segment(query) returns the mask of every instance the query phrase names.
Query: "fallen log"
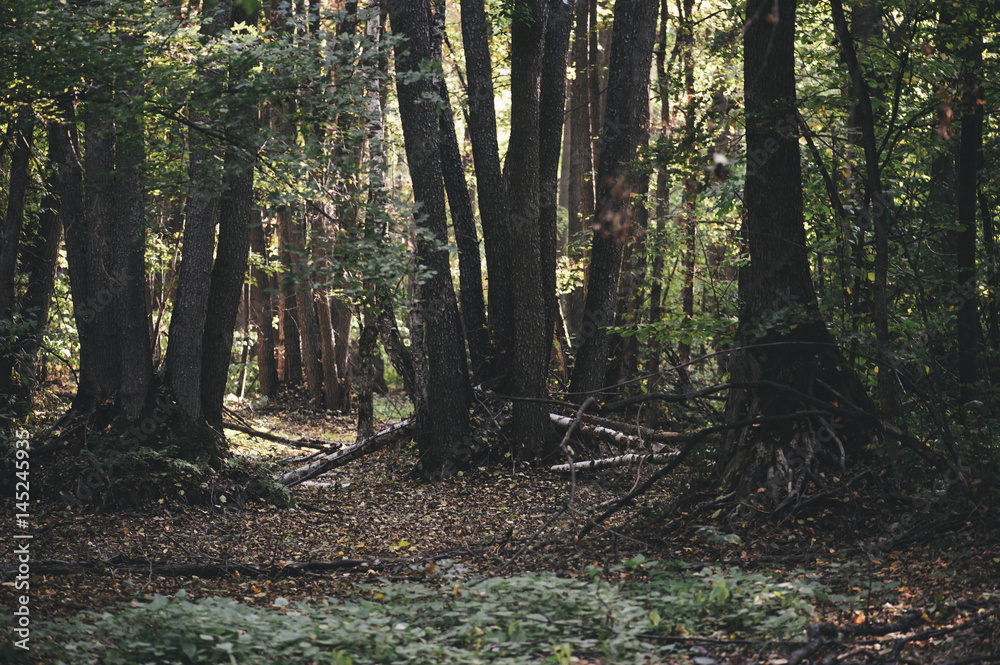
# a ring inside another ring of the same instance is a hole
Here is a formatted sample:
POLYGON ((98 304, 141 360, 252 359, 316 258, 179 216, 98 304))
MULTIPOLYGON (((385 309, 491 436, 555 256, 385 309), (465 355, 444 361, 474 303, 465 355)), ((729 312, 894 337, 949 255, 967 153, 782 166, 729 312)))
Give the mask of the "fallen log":
MULTIPOLYGON (((257 566, 228 561, 214 563, 200 562, 158 562, 135 560, 120 562, 115 560, 99 561, 32 560, 32 572, 45 575, 68 575, 86 573, 109 573, 118 574, 129 573, 165 576, 195 576, 205 578, 224 576, 273 577, 293 576, 306 573, 355 568, 362 566, 372 568, 387 562, 380 559, 343 559, 329 561, 292 562, 284 565, 257 566)), ((3 578, 10 577, 17 572, 16 566, 6 566, 1 570, 3 578)))
POLYGON ((629 454, 608 458, 554 465, 550 467, 550 471, 566 473, 573 471, 594 471, 602 469, 622 466, 637 465, 645 462, 656 463, 665 461, 679 454, 675 452, 667 453, 645 454, 629 454))
POLYGON ((613 429, 635 436, 637 436, 646 441, 652 441, 664 443, 673 443, 676 438, 681 435, 677 432, 653 429, 633 424, 589 414, 583 414, 582 419, 585 423, 595 425, 602 426, 606 428, 613 429))
MULTIPOLYGON (((630 428, 637 433, 642 433, 642 437, 637 436, 603 426, 581 422, 578 427, 578 432, 584 436, 625 447, 631 446, 642 447, 650 442, 674 441, 680 435, 675 432, 666 432, 634 427, 630 428)), ((550 420, 558 426, 564 429, 569 428, 575 419, 550 412, 550 420)), ((622 424, 602 419, 606 423, 622 424)), ((585 414, 582 420, 590 420, 585 414)))
POLYGON ((269 441, 279 443, 291 447, 308 448, 323 451, 330 451, 343 443, 329 440, 304 437, 295 439, 291 439, 267 432, 259 431, 243 425, 229 422, 223 422, 224 429, 241 432, 251 436, 269 441))
POLYGON ((339 467, 367 454, 374 452, 401 438, 411 436, 415 428, 415 418, 408 418, 379 432, 357 444, 345 447, 340 450, 320 457, 314 461, 286 473, 282 479, 283 484, 290 487, 314 478, 330 469, 339 467))

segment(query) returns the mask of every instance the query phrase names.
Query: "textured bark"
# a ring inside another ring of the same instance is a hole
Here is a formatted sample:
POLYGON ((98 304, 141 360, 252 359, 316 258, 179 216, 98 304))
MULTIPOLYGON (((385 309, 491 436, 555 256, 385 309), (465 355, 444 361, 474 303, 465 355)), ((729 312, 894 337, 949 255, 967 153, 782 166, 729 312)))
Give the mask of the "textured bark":
POLYGON ((438 122, 433 103, 428 101, 436 90, 433 82, 425 77, 406 83, 407 77, 421 68, 421 63, 431 60, 429 10, 421 0, 409 0, 389 6, 393 33, 404 36, 406 42, 396 47, 396 86, 408 165, 415 198, 419 205, 415 222, 426 232, 417 238, 417 261, 431 273, 418 288, 414 311, 424 319, 424 334, 415 341, 425 357, 426 382, 420 382, 421 367, 417 369, 418 445, 421 453, 420 470, 424 479, 433 480, 455 473, 466 461, 463 454, 469 426, 468 409, 471 393, 461 335, 460 320, 451 281, 447 242, 447 222, 440 156, 438 122))
POLYGON ((884 420, 893 421, 900 416, 898 398, 897 379, 889 358, 891 343, 888 321, 888 230, 892 205, 890 200, 884 195, 881 182, 880 161, 875 133, 875 120, 872 108, 870 92, 855 51, 854 41, 848 29, 841 0, 830 0, 835 27, 852 82, 854 93, 857 97, 857 118, 865 157, 866 195, 864 214, 873 227, 875 239, 874 276, 874 290, 872 302, 872 315, 874 322, 879 360, 878 371, 878 388, 881 411, 884 420))
POLYGON ((259 264, 255 262, 251 269, 251 303, 252 319, 257 331, 257 356, 259 387, 260 393, 272 399, 276 396, 278 388, 278 376, 275 355, 275 331, 273 325, 273 309, 267 274, 259 265, 267 266, 266 237, 259 210, 254 210, 250 231, 251 250, 259 256, 259 264))
POLYGON ((571 4, 562 0, 548 0, 548 19, 546 24, 543 61, 540 78, 539 161, 540 188, 539 195, 539 213, 541 277, 545 305, 546 365, 551 354, 551 342, 558 312, 558 300, 556 290, 556 266, 558 246, 559 170, 566 102, 566 69, 570 35, 573 22, 573 9, 571 4))
MULTIPOLYGON (((542 274, 540 214, 540 164, 539 141, 540 105, 539 82, 541 76, 547 8, 545 0, 516 4, 511 29, 511 145, 517 148, 507 152, 506 174, 510 217, 509 237, 511 262, 511 283, 515 296, 514 318, 515 344, 510 380, 505 388, 515 397, 542 398, 546 395, 547 368, 551 329, 546 330, 546 302, 542 274)), ((546 454, 545 436, 548 425, 547 414, 541 403, 519 399, 513 405, 513 436, 517 452, 530 459, 546 454)))
MULTIPOLYGON (((221 433, 222 410, 232 350, 233 336, 249 255, 254 182, 255 146, 244 147, 233 145, 226 150, 219 224, 218 246, 211 277, 212 290, 208 303, 209 310, 212 314, 206 322, 203 340, 204 355, 201 385, 203 414, 210 425, 221 433)), ((238 121, 241 138, 246 141, 256 132, 257 110, 250 106, 233 110, 234 121, 238 121)))
MULTIPOLYGON (((795 108, 794 48, 795 0, 756 0, 750 4, 744 42, 748 169, 744 191, 745 225, 750 261, 739 273, 742 304, 734 354, 730 364, 733 382, 764 381, 787 385, 804 394, 837 403, 852 402, 869 409, 864 391, 841 357, 820 316, 810 273, 804 227, 799 144, 795 108), (775 317, 784 324, 773 328, 775 317)), ((735 491, 743 506, 760 504, 778 507, 798 501, 807 491, 811 481, 821 482, 817 470, 828 467, 840 472, 866 441, 864 432, 852 423, 835 423, 832 416, 827 419, 813 417, 742 428, 726 440, 720 459, 725 484, 735 491)), ((759 416, 787 416, 804 406, 776 390, 758 389, 731 389, 727 406, 727 421, 736 422, 759 416)))
POLYGON ((125 113, 124 119, 120 121, 116 138, 114 196, 112 200, 112 230, 115 243, 114 266, 118 296, 113 306, 117 333, 115 342, 118 348, 120 367, 120 381, 114 401, 127 421, 137 420, 145 408, 153 373, 150 328, 150 314, 146 281, 145 248, 146 235, 145 198, 142 182, 145 165, 144 135, 138 109, 131 107, 131 100, 141 98, 143 90, 134 88, 126 94, 119 94, 119 101, 125 113))
MULTIPOLYGON (((25 202, 30 173, 30 163, 34 133, 34 121, 28 112, 22 112, 15 122, 13 146, 7 190, 7 208, 0 239, 0 321, 14 321, 15 283, 24 217, 25 202)), ((10 346, 6 344, 0 345, 0 399, 11 402, 8 406, 15 406, 13 391, 15 380, 13 376, 17 343, 10 346)), ((23 410, 23 404, 18 410, 23 410)))
POLYGON ((15 299, 15 290, 14 285, 24 217, 25 202, 30 173, 30 161, 34 139, 34 122, 29 112, 25 111, 18 116, 15 125, 9 178, 7 184, 7 207, 2 231, 0 249, 0 318, 7 318, 11 313, 15 299))
POLYGON ((984 397, 978 385, 981 377, 979 369, 980 322, 979 317, 979 297, 976 274, 977 233, 976 214, 979 183, 979 167, 983 145, 983 119, 985 99, 979 75, 982 65, 982 38, 975 34, 969 41, 963 53, 967 70, 964 81, 966 90, 962 103, 960 146, 958 169, 958 223, 961 228, 957 233, 957 286, 960 297, 957 315, 957 341, 959 366, 960 400, 964 403, 984 397))
POLYGON ((291 214, 288 209, 278 211, 276 219, 280 261, 282 266, 282 274, 279 278, 279 335, 282 345, 281 366, 284 370, 282 380, 288 385, 293 386, 301 385, 303 378, 301 350, 299 340, 298 321, 292 263, 292 255, 289 250, 291 225, 291 214))
MULTIPOLYGON (((585 226, 590 220, 594 211, 593 155, 591 135, 591 101, 590 97, 588 47, 589 3, 585 0, 576 0, 575 22, 572 46, 572 62, 575 74, 570 86, 569 107, 568 111, 570 136, 568 180, 568 203, 567 242, 570 257, 579 261, 583 261, 582 250, 577 256, 573 249, 584 240, 585 226)), ((565 295, 565 324, 573 346, 578 345, 583 316, 585 289, 581 284, 565 295)))
POLYGON ((468 124, 474 158, 480 216, 482 225, 488 280, 488 323, 494 351, 493 375, 502 376, 510 371, 513 357, 514 333, 514 305, 510 279, 509 228, 510 213, 504 186, 498 151, 492 68, 489 45, 489 29, 482 0, 469 0, 463 4, 461 13, 469 102, 468 124))
POLYGON ((610 59, 609 83, 598 173, 598 202, 593 225, 599 229, 594 232, 583 327, 584 340, 578 354, 570 388, 572 393, 585 393, 602 389, 611 342, 603 328, 614 324, 623 239, 629 223, 629 198, 637 180, 627 172, 639 142, 644 109, 648 109, 648 85, 658 9, 657 0, 619 0, 616 4, 610 59))
MULTIPOLYGON (((219 220, 219 201, 222 184, 222 163, 223 148, 205 130, 209 120, 208 112, 195 100, 191 114, 194 125, 188 131, 189 154, 187 202, 177 292, 171 317, 166 358, 167 378, 178 404, 182 418, 190 425, 197 423, 202 416, 202 371, 204 355, 204 333, 207 318, 215 249, 215 235, 219 220)), ((230 1, 210 4, 206 9, 213 17, 202 26, 203 40, 207 41, 219 35, 223 27, 230 24, 232 5, 230 1)), ((224 82, 225 73, 219 66, 208 65, 202 75, 207 84, 218 85, 224 82)))
MULTIPOLYGON (((468 349, 473 382, 479 383, 486 378, 488 359, 490 355, 489 337, 483 293, 481 259, 473 205, 465 176, 465 170, 457 138, 453 113, 445 78, 438 77, 439 95, 442 101, 439 119, 441 159, 445 186, 458 253, 460 282, 460 308, 468 349)), ((438 0, 436 4, 433 31, 433 49, 436 59, 440 60, 442 43, 444 34, 445 0, 438 0)))
MULTIPOLYGON (((61 183, 59 169, 63 159, 59 140, 57 123, 50 121, 47 128, 48 144, 46 190, 37 222, 28 228, 21 247, 21 258, 22 270, 26 275, 26 287, 18 308, 22 313, 28 326, 27 332, 17 341, 14 363, 14 382, 11 392, 16 413, 20 416, 26 415, 30 406, 31 391, 38 385, 38 357, 44 331, 47 326, 51 302, 55 284, 55 274, 61 237, 61 222, 59 214, 61 183)), ((1 386, 0 394, 9 394, 1 386)))

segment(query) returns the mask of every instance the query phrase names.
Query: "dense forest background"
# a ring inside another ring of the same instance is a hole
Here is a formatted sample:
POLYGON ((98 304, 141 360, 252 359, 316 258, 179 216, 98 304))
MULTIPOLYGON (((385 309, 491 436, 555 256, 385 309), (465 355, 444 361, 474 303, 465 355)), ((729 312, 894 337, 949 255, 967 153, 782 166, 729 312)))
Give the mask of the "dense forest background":
POLYGON ((382 365, 414 404, 413 429, 424 479, 444 478, 497 453, 527 462, 565 457, 547 402, 556 401, 658 429, 713 428, 721 487, 757 505, 790 506, 864 459, 912 460, 965 487, 996 472, 996 406, 1000 365, 1000 279, 995 220, 998 209, 996 7, 989 2, 863 2, 796 6, 794 2, 606 1, 444 2, 44 2, 16 0, 2 8, 3 243, 0 252, 0 390, 4 421, 25 426, 51 391, 74 394, 51 435, 72 450, 97 435, 107 456, 142 447, 217 468, 230 455, 222 424, 227 394, 261 405, 300 390, 316 408, 357 413, 359 442, 373 436, 373 391, 384 390, 382 365), (486 434, 475 407, 486 395, 506 403, 499 435, 486 434))

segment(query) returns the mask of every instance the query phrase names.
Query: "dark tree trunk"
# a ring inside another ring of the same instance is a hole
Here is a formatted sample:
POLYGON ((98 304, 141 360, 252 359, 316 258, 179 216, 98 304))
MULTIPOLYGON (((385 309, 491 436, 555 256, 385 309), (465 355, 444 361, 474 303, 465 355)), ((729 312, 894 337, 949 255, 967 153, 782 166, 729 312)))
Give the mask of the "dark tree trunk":
MULTIPOLYGON (((506 173, 510 220, 509 234, 511 265, 511 283, 515 296, 514 318, 515 340, 513 363, 507 388, 514 397, 545 398, 551 329, 546 330, 546 307, 541 260, 540 197, 540 164, 539 143, 540 109, 539 80, 541 75, 547 10, 546 0, 516 4, 511 29, 511 145, 517 147, 507 153, 506 173)), ((529 459, 546 454, 545 437, 548 426, 548 413, 540 403, 519 399, 513 405, 513 438, 517 443, 518 453, 529 459)))
POLYGON ((876 346, 879 358, 878 373, 878 387, 880 404, 883 420, 893 421, 899 417, 897 379, 889 358, 891 345, 890 332, 888 326, 888 231, 890 223, 891 201, 884 195, 881 182, 880 163, 875 133, 875 121, 868 84, 864 77, 847 24, 841 0, 830 0, 835 27, 848 68, 857 102, 856 110, 865 158, 866 189, 865 216, 872 223, 875 239, 874 276, 874 290, 872 302, 872 313, 876 335, 876 346))
MULTIPOLYGON (((748 169, 745 186, 745 230, 751 262, 739 272, 742 309, 735 346, 743 350, 733 354, 730 365, 734 382, 766 380, 788 386, 830 402, 853 402, 867 409, 866 394, 839 354, 821 318, 810 273, 804 227, 799 146, 795 100, 794 55, 795 0, 755 0, 750 3, 744 39, 748 169), (773 329, 766 326, 777 317, 787 324, 773 329)), ((728 439, 720 457, 725 485, 735 490, 743 505, 781 506, 799 500, 826 465, 840 471, 866 442, 855 424, 833 422, 833 417, 785 421, 744 428, 728 439)), ((785 416, 802 406, 783 393, 762 389, 732 389, 726 406, 729 423, 759 416, 785 416)))
MULTIPOLYGON (((469 351, 473 382, 479 383, 486 378, 489 349, 489 332, 483 295, 482 274, 479 244, 476 228, 474 208, 465 177, 465 171, 457 138, 453 114, 445 78, 438 77, 439 95, 442 101, 439 116, 441 159, 444 179, 459 258, 460 288, 460 309, 469 351)), ((445 27, 445 1, 438 0, 435 9, 433 49, 436 59, 441 60, 441 49, 445 27)))
POLYGON ((145 408, 153 373, 150 331, 150 313, 146 280, 145 247, 146 240, 145 197, 142 181, 145 165, 144 135, 138 109, 131 108, 132 100, 141 98, 142 89, 131 89, 127 95, 119 94, 121 105, 125 110, 125 118, 119 122, 115 150, 115 175, 112 220, 112 232, 115 239, 114 268, 117 279, 118 298, 113 307, 117 330, 116 344, 118 348, 120 367, 120 382, 115 401, 124 417, 130 422, 138 419, 145 408))
POLYGON ((986 102, 979 75, 982 65, 982 39, 977 35, 972 37, 963 54, 967 71, 964 76, 965 94, 962 103, 960 146, 958 169, 958 223, 961 228, 957 233, 957 284, 959 300, 957 315, 957 339, 959 367, 960 399, 962 403, 981 398, 978 348, 980 340, 979 297, 976 274, 977 228, 976 222, 977 194, 979 187, 979 167, 983 143, 983 110, 986 102))
POLYGON ((283 381, 289 386, 299 386, 303 379, 301 350, 299 340, 299 329, 292 264, 293 260, 290 248, 291 213, 287 208, 278 211, 276 218, 279 249, 279 257, 282 267, 282 273, 279 278, 279 333, 282 344, 282 365, 284 369, 283 381))
POLYGON ((447 224, 443 180, 440 158, 438 120, 432 101, 436 86, 426 77, 407 83, 407 77, 421 70, 421 64, 431 60, 429 8, 419 0, 409 0, 389 6, 393 32, 407 39, 396 48, 396 83, 407 158, 415 200, 421 205, 416 219, 425 232, 417 241, 417 257, 422 267, 431 273, 419 287, 415 309, 422 316, 425 328, 423 336, 415 341, 422 349, 426 364, 426 393, 418 380, 416 406, 423 416, 418 438, 421 457, 420 465, 422 477, 432 480, 453 474, 469 460, 463 458, 468 432, 471 391, 461 336, 461 325, 451 280, 448 252, 440 247, 447 244, 447 224))
MULTIPOLYGON (((21 242, 22 228, 24 224, 24 211, 30 174, 30 162, 34 137, 34 123, 29 111, 23 111, 14 123, 14 144, 11 158, 9 178, 7 184, 7 207, 0 239, 0 321, 7 321, 16 326, 21 327, 14 317, 15 279, 21 242)), ((8 400, 21 412, 25 405, 17 405, 13 393, 15 383, 19 383, 13 375, 18 343, 9 345, 5 342, 0 345, 0 399, 8 400)), ((13 331, 19 336, 25 334, 20 330, 4 330, 3 339, 8 339, 13 331)))
POLYGON ((498 151, 492 68, 489 43, 490 28, 487 21, 482 0, 469 0, 463 4, 461 14, 468 89, 469 113, 468 120, 475 166, 479 208, 483 231, 488 280, 488 320, 494 355, 493 373, 497 376, 507 375, 511 369, 514 347, 514 303, 510 278, 509 229, 510 212, 504 186, 498 151))
MULTIPOLYGON (((255 262, 251 269, 251 303, 252 319, 257 329, 257 355, 259 386, 260 393, 272 399, 276 396, 278 388, 278 376, 275 358, 275 331, 273 325, 273 308, 267 273, 255 262)), ((250 240, 251 250, 259 256, 259 265, 268 266, 266 237, 260 211, 254 210, 250 231, 250 240)))
POLYGON ((570 388, 571 392, 581 394, 599 390, 603 387, 610 344, 604 327, 613 326, 618 294, 618 283, 622 254, 622 242, 628 233, 631 190, 639 180, 628 171, 643 131, 641 124, 648 105, 648 87, 658 8, 658 0, 618 0, 616 4, 610 58, 609 85, 605 110, 598 173, 598 199, 594 222, 599 229, 594 232, 583 326, 584 340, 578 354, 570 388))
MULTIPOLYGON (((593 156, 591 134, 591 110, 588 51, 588 31, 589 3, 585 0, 577 0, 576 4, 572 54, 575 76, 570 86, 569 110, 570 146, 568 184, 567 254, 576 261, 584 261, 583 251, 577 249, 584 239, 585 226, 590 223, 594 210, 593 156)), ((573 347, 578 345, 583 316, 585 289, 581 284, 565 295, 565 323, 573 347)))
POLYGON ((7 207, 2 231, 0 249, 0 318, 8 318, 12 312, 15 299, 15 278, 24 217, 24 211, 30 174, 30 161, 34 139, 34 121, 29 111, 25 111, 20 114, 15 122, 10 170, 7 186, 7 207))
MULTIPOLYGON (((243 107, 232 111, 232 120, 238 128, 238 142, 226 149, 220 206, 218 246, 211 276, 212 288, 207 307, 212 314, 205 323, 203 340, 204 358, 203 362, 201 393, 203 416, 218 432, 222 432, 222 411, 232 351, 233 335, 249 256, 256 148, 251 142, 257 127, 257 110, 243 100, 243 107)), ((247 17, 237 18, 245 22, 247 17)))
POLYGON ((544 52, 540 79, 539 170, 540 174, 539 215, 542 288, 545 302, 546 366, 551 353, 551 346, 559 305, 556 290, 556 265, 558 249, 559 170, 566 101, 566 71, 569 40, 573 22, 573 9, 571 3, 560 0, 548 0, 549 15, 546 26, 544 52))
MULTIPOLYGON (((43 334, 48 322, 50 306, 55 284, 55 274, 61 237, 61 227, 59 214, 61 183, 59 168, 63 158, 59 141, 57 123, 50 121, 48 125, 48 171, 45 194, 37 223, 28 228, 21 247, 22 270, 26 275, 26 288, 18 308, 24 317, 25 331, 15 346, 13 385, 10 392, 0 386, 0 394, 11 394, 15 413, 19 416, 26 415, 31 404, 31 392, 38 384, 37 364, 43 334)), ((6 372, 0 378, 8 376, 6 372)))

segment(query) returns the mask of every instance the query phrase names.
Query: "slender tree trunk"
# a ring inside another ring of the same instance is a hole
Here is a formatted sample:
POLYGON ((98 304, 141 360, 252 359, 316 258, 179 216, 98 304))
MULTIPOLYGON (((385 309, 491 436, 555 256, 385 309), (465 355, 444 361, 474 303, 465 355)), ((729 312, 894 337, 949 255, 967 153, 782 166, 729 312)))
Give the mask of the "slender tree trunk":
MULTIPOLYGON (((17 356, 14 360, 14 385, 11 393, 17 414, 23 416, 30 407, 31 390, 38 384, 38 357, 44 331, 47 325, 55 281, 55 274, 61 237, 61 222, 59 214, 61 183, 59 169, 63 159, 59 140, 57 123, 50 121, 47 128, 48 142, 48 170, 45 192, 37 224, 30 226, 21 247, 21 261, 26 277, 26 289, 19 307, 24 316, 28 329, 16 345, 17 356)), ((0 394, 8 394, 1 387, 0 394)))
MULTIPOLYGON (((7 191, 7 208, 0 240, 0 321, 8 321, 15 325, 19 323, 14 317, 15 279, 21 242, 25 203, 30 175, 30 162, 34 137, 34 123, 29 111, 23 111, 14 122, 14 145, 11 160, 7 191)), ((24 410, 24 405, 17 405, 14 396, 14 386, 19 382, 13 375, 18 344, 1 343, 0 348, 0 399, 9 400, 9 405, 19 411, 24 410)), ((4 337, 8 339, 12 331, 5 331, 4 337)))
POLYGON ((648 107, 648 85, 658 9, 658 0, 617 0, 616 5, 610 59, 608 102, 605 112, 598 177, 598 200, 594 223, 600 229, 594 232, 583 328, 585 339, 579 351, 570 388, 573 393, 586 393, 600 390, 604 381, 610 343, 604 328, 613 325, 618 292, 618 283, 622 254, 622 241, 627 233, 631 190, 637 180, 628 170, 639 141, 644 110, 648 107))
MULTIPOLYGON (((585 257, 582 251, 576 251, 577 243, 583 242, 586 224, 590 223, 594 210, 593 156, 591 134, 591 106, 589 77, 588 36, 589 2, 585 0, 577 0, 576 4, 572 56, 575 75, 570 86, 569 114, 570 140, 567 240, 568 254, 572 260, 583 262, 585 257)), ((578 346, 583 317, 585 290, 581 284, 565 296, 565 322, 573 347, 578 346)))
POLYGON ((203 414, 211 426, 221 432, 222 410, 231 356, 236 317, 246 273, 250 246, 250 229, 253 211, 254 166, 256 159, 256 145, 250 143, 257 127, 257 109, 249 106, 233 110, 233 115, 239 126, 240 144, 229 147, 225 152, 218 244, 211 279, 212 290, 208 303, 212 315, 206 322, 203 339, 204 354, 201 389, 203 414))
POLYGON ((510 212, 504 186, 498 151, 492 67, 489 43, 490 28, 487 22, 483 0, 467 0, 462 6, 461 18, 466 62, 469 108, 468 120, 475 166, 480 216, 482 223, 489 289, 488 308, 488 320, 494 355, 493 375, 504 376, 510 372, 513 359, 514 345, 514 305, 510 274, 509 229, 510 212))
POLYGON ((417 238, 417 258, 422 267, 431 273, 419 287, 414 310, 424 319, 424 335, 415 341, 425 356, 426 384, 422 385, 418 373, 416 408, 424 414, 417 440, 421 455, 420 467, 423 477, 432 480, 453 474, 469 461, 465 457, 469 420, 468 409, 471 391, 460 331, 460 320, 451 280, 448 252, 440 247, 447 244, 447 223, 440 155, 438 121, 433 103, 427 101, 436 91, 434 84, 425 77, 407 83, 407 77, 420 70, 422 63, 431 60, 429 10, 421 0, 409 0, 389 6, 393 32, 407 39, 396 48, 396 83, 407 158, 415 200, 420 204, 416 222, 426 232, 417 238))
POLYGON ((253 209, 249 234, 251 250, 260 257, 251 267, 251 292, 252 318, 257 330, 257 355, 259 386, 260 393, 272 400, 276 395, 278 388, 278 376, 274 348, 273 309, 267 274, 260 266, 268 266, 266 240, 260 209, 253 209))
MULTIPOLYGON (((511 30, 511 145, 519 147, 508 152, 506 168, 508 199, 511 214, 509 232, 511 263, 511 284, 516 295, 514 313, 515 342, 513 364, 507 388, 514 397, 545 398, 548 357, 552 329, 546 330, 546 304, 542 274, 540 217, 539 90, 548 6, 544 0, 516 4, 511 30)), ((545 437, 548 426, 547 412, 539 402, 517 400, 513 407, 513 435, 519 454, 530 459, 546 454, 545 437)))
POLYGON ((122 414, 130 422, 138 419, 145 408, 153 373, 150 332, 150 315, 146 277, 145 250, 146 239, 145 196, 142 180, 145 169, 144 135, 138 109, 131 108, 132 100, 141 98, 143 90, 134 88, 126 95, 119 93, 119 99, 126 112, 116 136, 115 157, 116 165, 114 207, 112 228, 116 244, 113 263, 117 278, 118 297, 112 309, 115 313, 120 370, 120 386, 115 400, 122 414))
POLYGON ((545 304, 546 366, 551 353, 551 345, 559 307, 556 289, 556 267, 558 247, 559 170, 566 102, 566 73, 569 39, 573 22, 573 9, 570 3, 563 0, 548 0, 548 19, 546 25, 544 51, 540 78, 539 163, 540 188, 539 195, 539 219, 542 286, 545 304))
POLYGON ((888 231, 891 212, 891 203, 882 191, 878 150, 875 134, 875 124, 869 89, 856 54, 853 39, 848 29, 841 0, 831 0, 834 23, 858 102, 857 108, 866 164, 867 206, 866 213, 872 223, 875 237, 874 288, 872 307, 879 361, 878 370, 878 389, 883 419, 894 422, 899 416, 897 380, 889 358, 891 343, 888 321, 888 231))
MULTIPOLYGON (((442 101, 439 116, 441 159, 446 192, 458 251, 460 282, 460 307, 474 383, 479 383, 486 378, 487 364, 490 353, 485 304, 483 294, 481 260, 473 205, 465 177, 465 172, 457 138, 453 114, 445 78, 441 76, 438 80, 439 95, 442 101)), ((445 27, 445 0, 437 0, 434 20, 432 49, 437 59, 441 60, 441 50, 445 27)))
POLYGON ((290 248, 292 243, 290 235, 292 225, 291 212, 286 208, 277 212, 277 230, 279 249, 279 257, 282 267, 282 273, 279 278, 279 332, 283 351, 282 356, 284 371, 283 381, 290 386, 301 385, 303 378, 301 349, 299 339, 298 311, 296 304, 293 260, 290 248))
POLYGON ((980 343, 979 297, 976 275, 977 228, 976 223, 977 193, 979 189, 979 167, 983 144, 983 110, 986 102, 978 73, 982 66, 982 40, 977 35, 971 38, 972 44, 965 49, 965 65, 968 69, 965 75, 965 94, 962 103, 960 146, 958 169, 958 223, 961 228, 957 233, 957 285, 959 296, 957 339, 959 367, 960 399, 962 403, 983 398, 979 386, 980 377, 978 348, 980 343))

